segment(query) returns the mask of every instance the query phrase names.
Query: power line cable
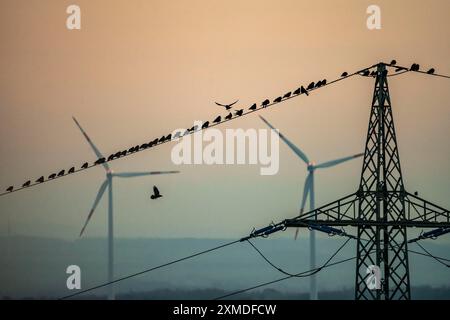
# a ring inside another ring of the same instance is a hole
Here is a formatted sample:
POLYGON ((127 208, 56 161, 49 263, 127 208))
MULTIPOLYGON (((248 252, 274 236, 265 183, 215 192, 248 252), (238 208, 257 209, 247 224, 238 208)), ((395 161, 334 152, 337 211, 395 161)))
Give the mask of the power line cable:
MULTIPOLYGON (((252 110, 248 109, 241 115, 228 119, 224 119, 217 123, 212 123, 205 128, 199 128, 198 130, 186 131, 180 138, 209 128, 214 127, 227 122, 267 108, 302 95, 302 93, 283 98, 280 102, 272 102, 263 106, 261 105, 252 110)), ((0 193, 0 197, 12 193, 29 188, 70 175, 72 175, 92 168, 100 164, 95 162, 90 164, 86 161, 87 165, 74 170, 69 173, 68 170, 61 175, 56 175, 52 178, 45 179, 42 181, 36 181, 27 185, 12 189, 11 191, 7 191, 0 193)), ((159 140, 154 145, 143 148, 140 148, 146 144, 148 145, 151 143, 145 143, 137 145, 131 148, 125 148, 124 151, 117 151, 115 154, 138 147, 137 149, 117 157, 114 157, 110 159, 106 159, 103 163, 110 162, 130 156, 142 151, 176 140, 175 138, 161 140, 156 139, 152 141, 159 140)), ((324 84, 319 87, 314 87, 308 90, 308 93, 315 90, 326 87, 359 74, 361 71, 371 69, 377 65, 373 65, 371 66, 331 81, 324 84)), ((56 170, 57 173, 59 170, 56 170)))
MULTIPOLYGON (((323 267, 318 268, 313 272, 310 274, 303 274, 301 275, 297 274, 293 274, 285 271, 281 268, 277 266, 268 259, 249 239, 246 240, 262 258, 271 266, 275 269, 279 271, 279 272, 291 277, 306 277, 311 276, 321 271, 323 267)), ((352 238, 348 238, 340 248, 339 248, 337 252, 339 252, 351 239, 352 238)), ((328 260, 327 263, 329 262, 328 260)))
MULTIPOLYGON (((444 262, 439 258, 433 255, 418 242, 415 242, 425 253, 436 261, 445 266, 449 268, 450 266, 450 264, 447 264, 444 262)), ((446 258, 445 260, 447 260, 446 258)))
POLYGON ((98 285, 60 298, 57 300, 62 300, 74 297, 93 290, 97 289, 125 280, 162 268, 176 263, 196 257, 216 250, 221 249, 234 244, 240 242, 240 240, 235 240, 200 252, 178 259, 148 269, 119 278, 115 280, 98 285))
POLYGON ((235 295, 242 293, 259 288, 265 286, 275 283, 279 282, 295 277, 299 277, 305 274, 305 277, 310 276, 317 273, 326 268, 340 264, 349 261, 356 259, 356 256, 354 257, 341 260, 334 263, 329 263, 339 252, 347 243, 351 239, 347 239, 344 244, 339 247, 322 266, 309 270, 305 271, 292 275, 288 275, 284 277, 247 288, 236 291, 230 293, 213 299, 214 300, 219 300, 235 295))

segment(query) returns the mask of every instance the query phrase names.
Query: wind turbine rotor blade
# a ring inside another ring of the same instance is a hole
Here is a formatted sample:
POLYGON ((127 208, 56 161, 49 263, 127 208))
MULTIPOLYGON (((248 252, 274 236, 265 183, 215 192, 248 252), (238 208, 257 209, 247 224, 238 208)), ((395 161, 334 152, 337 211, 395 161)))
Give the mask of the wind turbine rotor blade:
MULTIPOLYGON (((95 154, 99 159, 104 157, 99 150, 94 144, 90 138, 81 126, 75 117, 72 117, 74 121, 82 133, 89 144, 93 150, 95 154)), ((110 170, 110 169, 109 165, 105 162, 101 164, 103 165, 103 166, 106 170, 110 170)))
POLYGON ((79 236, 81 237, 95 210, 99 202, 105 191, 108 184, 108 182, 106 179, 100 187, 99 190, 95 199, 92 207, 84 224, 79 236))
MULTIPOLYGON (((311 176, 310 172, 305 180, 303 192, 303 196, 301 202, 300 210, 300 214, 302 214, 304 211, 305 203, 311 188, 311 186, 312 174, 311 176)), ((298 236, 299 228, 297 228, 295 234, 294 239, 296 240, 298 236)))
POLYGON ((321 164, 315 165, 314 168, 326 168, 331 167, 344 162, 360 157, 364 155, 364 153, 361 153, 338 159, 325 162, 321 164))
POLYGON ((115 173, 114 172, 113 177, 128 178, 143 176, 153 175, 168 174, 173 174, 181 172, 179 171, 152 171, 150 172, 133 172, 119 173, 115 173))
MULTIPOLYGON (((290 148, 294 153, 298 156, 307 164, 309 164, 309 159, 304 152, 303 152, 296 146, 290 141, 280 132, 278 131, 279 136, 290 148)), ((272 130, 276 130, 266 119, 261 116, 259 116, 263 122, 265 122, 272 130)))

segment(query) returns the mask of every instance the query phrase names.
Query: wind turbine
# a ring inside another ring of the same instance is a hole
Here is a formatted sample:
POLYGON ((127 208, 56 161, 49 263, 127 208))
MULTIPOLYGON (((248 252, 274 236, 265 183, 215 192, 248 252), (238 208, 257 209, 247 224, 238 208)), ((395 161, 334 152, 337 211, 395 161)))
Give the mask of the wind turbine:
MULTIPOLYGON (((306 154, 285 137, 280 131, 279 136, 299 158, 303 160, 307 166, 308 175, 305 180, 303 192, 303 196, 301 200, 300 209, 300 214, 303 213, 307 197, 309 194, 310 207, 310 211, 315 210, 314 174, 316 169, 329 168, 352 159, 360 157, 365 154, 361 153, 357 154, 321 163, 316 165, 314 162, 310 161, 306 154)), ((312 270, 316 268, 316 264, 315 260, 316 256, 315 241, 315 231, 310 229, 310 269, 312 270)), ((318 300, 317 287, 317 281, 315 273, 314 275, 310 276, 310 300, 318 300)), ((266 119, 261 116, 260 117, 272 130, 276 130, 266 119)), ((297 238, 299 228, 296 228, 295 239, 297 238)))
MULTIPOLYGON (((112 187, 113 177, 126 178, 130 178, 142 176, 164 174, 179 173, 179 171, 163 171, 141 172, 132 172, 116 173, 111 170, 108 163, 104 162, 102 165, 106 172, 106 180, 101 184, 93 205, 84 224, 79 236, 81 237, 94 212, 107 187, 108 189, 108 282, 112 282, 114 277, 114 240, 113 217, 113 198, 112 187)), ((72 117, 74 121, 84 136, 98 158, 103 158, 103 156, 99 150, 94 144, 78 122, 75 117, 72 117)), ((114 287, 110 283, 108 297, 111 301, 115 299, 114 287)))

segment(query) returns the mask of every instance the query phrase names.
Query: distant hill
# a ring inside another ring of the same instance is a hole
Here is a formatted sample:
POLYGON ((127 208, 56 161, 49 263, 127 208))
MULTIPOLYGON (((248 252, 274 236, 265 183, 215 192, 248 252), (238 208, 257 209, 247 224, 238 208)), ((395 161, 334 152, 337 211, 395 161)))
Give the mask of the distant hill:
MULTIPOLYGON (((105 239, 83 239, 74 241, 29 237, 14 236, 10 238, 0 237, 0 297, 21 298, 57 298, 74 292, 66 289, 66 266, 74 264, 80 266, 82 273, 82 290, 106 281, 106 254, 107 244, 105 239)), ((236 290, 279 278, 284 276, 269 265, 246 243, 240 243, 121 282, 115 287, 120 299, 209 299, 236 290)), ((228 239, 116 239, 116 277, 126 275, 207 249, 229 241, 228 239)), ((413 298, 422 299, 450 299, 450 269, 437 263, 433 259, 410 253, 411 282, 413 287, 413 298)), ((255 239, 255 244, 270 260, 287 271, 297 273, 309 269, 308 254, 308 242, 303 239, 297 241, 283 238, 255 239)), ((322 299, 352 299, 354 282, 354 260, 346 263, 327 268, 317 275, 322 299)), ((237 296, 234 298, 261 299, 306 299, 309 285, 308 278, 288 280, 237 296)), ((338 237, 318 239, 318 262, 323 263, 339 246, 344 239, 338 237)), ((450 258, 450 245, 428 240, 425 247, 436 255, 450 258)), ((333 261, 344 259, 355 255, 355 244, 351 243, 333 261)), ((106 293, 105 289, 99 289, 79 297, 90 298, 101 298, 106 293)), ((417 246, 411 244, 410 249, 420 251, 417 246)))

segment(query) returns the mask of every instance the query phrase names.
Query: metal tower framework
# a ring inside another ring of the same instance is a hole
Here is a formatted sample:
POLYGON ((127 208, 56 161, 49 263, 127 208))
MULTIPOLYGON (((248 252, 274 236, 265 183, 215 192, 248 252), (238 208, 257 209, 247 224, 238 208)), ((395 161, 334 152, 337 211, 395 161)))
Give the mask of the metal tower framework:
POLYGON ((352 226, 357 228, 357 250, 355 288, 355 300, 407 300, 411 298, 408 253, 407 227, 426 228, 450 228, 450 211, 440 207, 407 192, 404 188, 388 85, 386 64, 378 63, 377 69, 362 170, 359 188, 355 193, 292 219, 284 220, 284 227, 333 226, 352 226), (366 283, 369 267, 373 265, 378 266, 381 272, 381 289, 371 290, 366 283))

